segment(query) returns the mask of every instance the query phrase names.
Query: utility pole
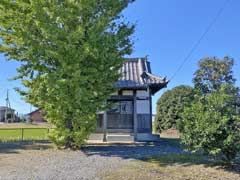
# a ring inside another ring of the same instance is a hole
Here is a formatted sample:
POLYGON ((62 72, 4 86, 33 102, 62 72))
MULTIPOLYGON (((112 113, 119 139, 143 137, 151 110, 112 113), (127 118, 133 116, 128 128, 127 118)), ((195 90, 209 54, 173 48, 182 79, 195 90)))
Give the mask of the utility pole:
POLYGON ((5 121, 7 124, 8 115, 8 111, 9 101, 9 97, 8 93, 9 93, 7 88, 7 95, 5 100, 6 102, 6 104, 5 109, 6 107, 5 112, 5 121))
POLYGON ((10 113, 10 119, 12 122, 13 118, 13 114, 10 103, 9 96, 9 89, 7 89, 6 103, 5 118, 5 122, 8 122, 8 116, 10 113))
POLYGON ((28 110, 30 110, 29 114, 26 119, 26 123, 31 123, 30 113, 32 112, 32 104, 30 104, 30 109, 28 110))

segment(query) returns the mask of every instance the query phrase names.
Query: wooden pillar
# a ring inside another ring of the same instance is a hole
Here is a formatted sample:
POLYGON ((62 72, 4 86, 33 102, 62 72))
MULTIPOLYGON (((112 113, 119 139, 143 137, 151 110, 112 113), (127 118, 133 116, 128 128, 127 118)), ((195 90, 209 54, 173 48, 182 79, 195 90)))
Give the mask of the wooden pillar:
POLYGON ((133 96, 134 94, 133 106, 134 110, 133 108, 133 113, 134 127, 134 139, 136 142, 137 138, 138 125, 137 116, 137 98, 136 91, 134 91, 134 92, 133 96))
POLYGON ((148 92, 149 96, 150 112, 150 125, 151 133, 153 133, 153 129, 152 124, 153 123, 152 118, 152 96, 151 91, 148 87, 148 89, 149 94, 148 92))
POLYGON ((107 111, 104 111, 103 118, 103 142, 106 142, 107 140, 107 136, 106 138, 107 134, 107 111))

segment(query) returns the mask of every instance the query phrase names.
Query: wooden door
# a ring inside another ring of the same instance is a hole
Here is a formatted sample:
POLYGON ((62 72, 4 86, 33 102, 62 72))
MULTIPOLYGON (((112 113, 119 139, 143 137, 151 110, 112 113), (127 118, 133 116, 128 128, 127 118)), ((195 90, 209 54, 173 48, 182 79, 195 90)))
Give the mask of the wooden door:
POLYGON ((107 128, 110 129, 133 129, 133 101, 127 100, 129 101, 124 100, 126 101, 120 101, 114 102, 112 107, 107 113, 107 128))

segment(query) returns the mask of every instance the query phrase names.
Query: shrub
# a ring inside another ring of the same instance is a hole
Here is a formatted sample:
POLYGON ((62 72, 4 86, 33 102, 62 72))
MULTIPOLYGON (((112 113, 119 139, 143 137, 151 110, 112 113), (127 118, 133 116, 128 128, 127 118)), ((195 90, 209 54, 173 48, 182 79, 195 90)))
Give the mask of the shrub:
MULTIPOLYGON (((179 115, 183 112, 184 106, 185 106, 190 103, 190 102, 193 98, 193 88, 189 86, 182 85, 176 87, 171 90, 166 91, 160 98, 157 103, 157 114, 156 116, 154 125, 157 131, 161 132, 161 131, 172 128, 176 128, 177 122, 181 121, 181 116, 179 115)), ((180 126, 178 126, 178 130, 180 128, 181 130, 180 126)))
POLYGON ((237 154, 240 150, 240 130, 239 125, 240 121, 240 117, 238 97, 238 89, 231 85, 222 85, 220 89, 213 92, 204 96, 199 96, 192 102, 191 106, 185 108, 182 114, 182 120, 183 128, 181 136, 182 143, 186 145, 188 149, 196 151, 201 150, 209 154, 214 155, 221 155, 225 160, 230 161, 235 158, 237 154))

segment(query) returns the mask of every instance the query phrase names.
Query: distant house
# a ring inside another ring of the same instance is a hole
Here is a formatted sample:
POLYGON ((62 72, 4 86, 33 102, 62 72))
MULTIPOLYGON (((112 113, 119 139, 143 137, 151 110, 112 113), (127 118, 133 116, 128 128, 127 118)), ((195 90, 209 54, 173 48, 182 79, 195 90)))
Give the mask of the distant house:
POLYGON ((18 119, 16 115, 15 114, 15 110, 11 108, 4 106, 0 106, 0 122, 6 122, 6 123, 10 122, 14 122, 18 121, 18 119))
POLYGON ((40 109, 35 109, 37 110, 33 111, 26 116, 30 119, 30 121, 35 123, 39 123, 48 122, 44 119, 42 110, 39 108, 40 109))
MULTIPOLYGON (((123 66, 120 70, 121 75, 120 79, 114 85, 118 90, 107 100, 113 104, 112 108, 104 112, 99 112, 97 116, 97 133, 103 133, 103 141, 111 141, 112 139, 119 140, 124 137, 122 136, 118 138, 117 134, 127 133, 131 138, 127 138, 138 141, 153 140, 159 138, 152 134, 152 95, 153 95, 163 88, 166 87, 169 81, 165 78, 160 77, 152 74, 150 64, 147 58, 131 58, 125 60, 123 66)), ((99 135, 93 137, 100 137, 99 135)))

